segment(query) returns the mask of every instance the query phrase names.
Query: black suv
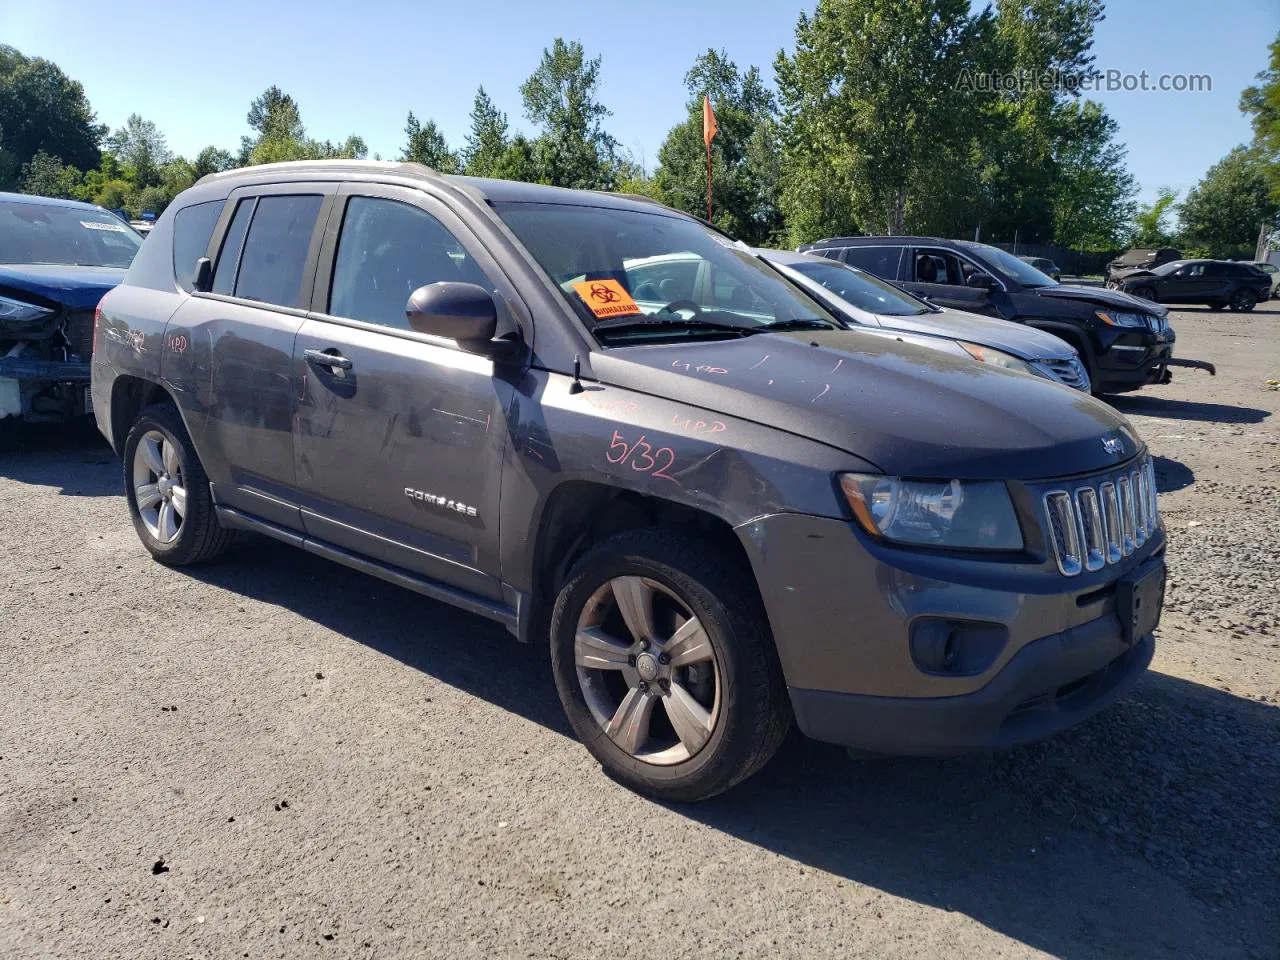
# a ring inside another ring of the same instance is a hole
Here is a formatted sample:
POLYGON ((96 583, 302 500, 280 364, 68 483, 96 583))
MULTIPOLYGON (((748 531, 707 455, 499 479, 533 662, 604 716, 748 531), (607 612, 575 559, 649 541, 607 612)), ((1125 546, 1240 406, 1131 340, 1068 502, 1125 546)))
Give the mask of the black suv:
MULTIPOLYGON (((616 195, 439 175, 415 164, 304 161, 211 175, 178 197, 158 221, 122 284, 103 300, 93 356, 93 401, 99 427, 122 457, 128 512, 143 544, 159 562, 179 566, 215 558, 239 530, 262 534, 500 622, 521 640, 549 645, 556 686, 573 729, 612 775, 651 795, 687 801, 726 789, 767 762, 794 720, 812 737, 884 752, 932 753, 1006 746, 1045 737, 1094 714, 1128 690, 1151 660, 1163 593, 1165 544, 1150 454, 1129 424, 1103 404, 1043 378, 840 327, 818 303, 747 249, 681 212, 616 195)), ((420 642, 435 643, 424 607, 420 642)))
POLYGON ((1087 366, 1094 394, 1128 392, 1146 385, 1170 382, 1169 366, 1188 366, 1215 372, 1210 363, 1173 358, 1174 330, 1169 326, 1166 309, 1147 300, 1104 288, 1063 285, 1014 255, 993 246, 972 242, 920 237, 867 237, 829 239, 803 245, 800 250, 845 262, 890 281, 941 306, 980 313, 1025 324, 1052 333, 1074 346, 1087 366))
POLYGON ((1209 260, 1181 260, 1166 263, 1153 269, 1129 273, 1117 283, 1118 289, 1153 302, 1177 304, 1206 304, 1217 311, 1227 306, 1239 312, 1251 312, 1258 302, 1270 298, 1272 278, 1259 268, 1249 263, 1209 260))

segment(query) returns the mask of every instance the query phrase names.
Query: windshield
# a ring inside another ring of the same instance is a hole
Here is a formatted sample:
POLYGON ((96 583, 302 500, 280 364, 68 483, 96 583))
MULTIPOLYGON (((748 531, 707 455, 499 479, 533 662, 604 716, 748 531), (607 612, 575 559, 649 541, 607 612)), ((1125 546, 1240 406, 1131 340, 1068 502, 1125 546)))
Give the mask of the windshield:
POLYGON ((0 264, 42 264, 129 267, 143 239, 134 230, 110 213, 91 209, 8 201, 0 203, 0 264))
POLYGON ((586 324, 613 339, 669 339, 695 335, 732 336, 774 325, 838 326, 818 304, 732 241, 691 220, 663 213, 565 204, 506 202, 494 204, 495 210, 553 281, 586 324))
POLYGON ((1154 275, 1162 276, 1167 276, 1186 265, 1187 261, 1177 260, 1160 265, 1151 269, 1150 272, 1154 275))
POLYGON ((934 312, 930 307, 887 283, 848 266, 830 261, 802 261, 783 264, 820 284, 831 293, 850 304, 869 313, 892 316, 915 316, 934 312))
POLYGON ((962 246, 982 256, 992 265, 1008 276, 1024 286, 1031 287, 1041 287, 1059 285, 1056 281, 1038 269, 1015 256, 999 248, 984 244, 966 243, 962 246))

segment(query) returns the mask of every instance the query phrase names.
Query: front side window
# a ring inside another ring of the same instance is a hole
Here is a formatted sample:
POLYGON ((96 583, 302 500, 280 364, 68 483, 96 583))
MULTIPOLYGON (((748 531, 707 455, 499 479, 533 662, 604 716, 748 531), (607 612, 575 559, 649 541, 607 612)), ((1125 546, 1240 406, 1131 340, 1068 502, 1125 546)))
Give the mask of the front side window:
POLYGON ((406 307, 410 295, 421 286, 444 281, 469 282, 491 289, 492 285, 462 245, 439 220, 421 208, 395 200, 355 196, 349 200, 342 225, 332 279, 328 314, 407 330, 406 307))
POLYGON ((286 307, 305 306, 302 282, 312 235, 323 199, 321 195, 296 195, 291 194, 259 197, 245 242, 235 287, 235 296, 286 307))
POLYGON ((1058 282, 1036 268, 1004 250, 989 245, 969 242, 960 242, 960 246, 967 251, 971 251, 980 262, 984 261, 997 270, 1024 286, 1033 288, 1059 285, 1058 282))
POLYGON ((692 220, 662 212, 550 203, 498 202, 493 207, 589 328, 629 328, 626 335, 676 337, 720 331, 723 336, 781 324, 810 324, 821 327, 837 326, 823 308, 739 245, 692 220))
POLYGON ((16 201, 0 201, 0 263, 70 265, 128 268, 141 245, 142 239, 138 233, 116 216, 98 209, 16 201))

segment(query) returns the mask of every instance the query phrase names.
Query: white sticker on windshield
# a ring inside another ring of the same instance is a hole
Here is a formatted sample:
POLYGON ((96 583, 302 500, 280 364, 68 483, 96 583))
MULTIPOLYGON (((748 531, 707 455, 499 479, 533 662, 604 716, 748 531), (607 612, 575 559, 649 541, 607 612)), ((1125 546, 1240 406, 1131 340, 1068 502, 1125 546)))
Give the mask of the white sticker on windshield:
POLYGON ((93 221, 80 221, 81 225, 87 229, 125 233, 127 228, 122 224, 118 224, 93 221))

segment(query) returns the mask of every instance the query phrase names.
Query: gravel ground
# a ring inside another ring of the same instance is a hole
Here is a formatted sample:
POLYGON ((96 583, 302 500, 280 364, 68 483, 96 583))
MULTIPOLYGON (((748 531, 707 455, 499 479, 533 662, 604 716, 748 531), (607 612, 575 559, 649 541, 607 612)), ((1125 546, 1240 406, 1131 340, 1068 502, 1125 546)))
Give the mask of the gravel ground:
POLYGON ((1280 303, 1246 316, 1187 309, 1174 315, 1180 354, 1216 361, 1220 376, 1180 371, 1174 384, 1115 401, 1157 453, 1162 506, 1170 531, 1171 588, 1154 667, 1133 695, 1102 717, 1054 741, 1008 754, 941 761, 850 760, 842 751, 794 737, 761 775, 727 796, 689 809, 668 808, 632 795, 602 776, 562 720, 545 658, 488 623, 274 543, 255 543, 220 564, 188 572, 168 571, 146 557, 126 517, 118 463, 90 429, 23 431, 0 441, 0 955, 7 957, 742 957, 843 956, 1280 957, 1280 499, 1280 377, 1280 303))

